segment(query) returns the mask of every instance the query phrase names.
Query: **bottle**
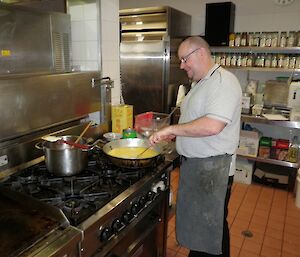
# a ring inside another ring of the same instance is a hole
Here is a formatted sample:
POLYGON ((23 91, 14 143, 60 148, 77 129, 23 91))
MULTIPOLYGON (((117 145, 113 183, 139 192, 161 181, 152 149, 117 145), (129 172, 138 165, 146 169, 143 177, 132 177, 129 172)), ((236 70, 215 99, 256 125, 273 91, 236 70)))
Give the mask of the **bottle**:
POLYGON ((299 148, 298 137, 296 136, 294 136, 292 142, 290 142, 290 145, 288 151, 288 161, 291 162, 295 163, 298 162, 298 156, 299 148))
POLYGON ((242 32, 241 36, 241 40, 240 45, 242 46, 246 46, 247 44, 247 33, 246 32, 242 32))
POLYGON ((280 40, 279 45, 281 47, 286 47, 287 39, 287 32, 281 32, 280 36, 280 40))
POLYGON ((295 43, 296 32, 294 31, 290 31, 287 39, 287 46, 289 47, 293 47, 295 43))
POLYGON ((235 46, 238 47, 240 46, 241 42, 241 33, 236 33, 235 36, 235 46))
POLYGON ((229 38, 229 47, 234 47, 235 43, 235 33, 230 33, 229 38))

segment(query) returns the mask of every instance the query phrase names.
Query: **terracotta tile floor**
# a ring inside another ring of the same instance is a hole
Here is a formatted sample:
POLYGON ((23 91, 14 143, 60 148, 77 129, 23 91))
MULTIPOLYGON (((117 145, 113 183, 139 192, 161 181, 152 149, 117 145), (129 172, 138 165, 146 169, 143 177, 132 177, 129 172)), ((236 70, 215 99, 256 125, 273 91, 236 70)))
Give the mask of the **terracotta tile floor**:
MULTIPOLYGON (((295 206, 295 197, 293 193, 282 190, 255 184, 247 185, 234 182, 230 199, 228 221, 230 226, 231 244, 231 257, 300 257, 300 209, 295 206), (246 236, 242 233, 246 231, 246 236)), ((177 244, 175 233, 175 215, 171 210, 168 226, 167 257, 183 257, 188 256, 188 250, 177 244)), ((171 173, 171 181, 173 194, 172 201, 172 207, 176 202, 176 198, 179 170, 177 169, 171 173)))

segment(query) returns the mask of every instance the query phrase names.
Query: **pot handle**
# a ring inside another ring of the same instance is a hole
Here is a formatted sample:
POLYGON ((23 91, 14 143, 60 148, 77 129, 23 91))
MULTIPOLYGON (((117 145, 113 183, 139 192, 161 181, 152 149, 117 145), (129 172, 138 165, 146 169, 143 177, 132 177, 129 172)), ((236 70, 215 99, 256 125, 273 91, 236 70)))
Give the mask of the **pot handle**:
POLYGON ((100 143, 98 142, 105 144, 107 143, 103 140, 101 139, 96 140, 94 143, 93 143, 88 146, 90 146, 89 150, 94 149, 92 148, 97 148, 101 150, 102 150, 102 147, 96 144, 100 143))
POLYGON ((38 150, 43 150, 43 145, 42 147, 43 141, 41 141, 35 144, 35 148, 40 149, 38 150))

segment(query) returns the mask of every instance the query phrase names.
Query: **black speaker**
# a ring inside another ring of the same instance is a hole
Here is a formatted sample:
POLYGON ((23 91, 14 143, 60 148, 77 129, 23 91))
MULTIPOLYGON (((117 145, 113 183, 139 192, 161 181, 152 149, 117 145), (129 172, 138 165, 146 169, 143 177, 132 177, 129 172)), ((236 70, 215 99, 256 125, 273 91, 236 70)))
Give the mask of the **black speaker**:
POLYGON ((219 3, 212 3, 206 4, 206 11, 205 34, 205 38, 208 43, 212 46, 229 46, 229 34, 234 31, 235 7, 234 3, 230 2, 221 2, 219 3))

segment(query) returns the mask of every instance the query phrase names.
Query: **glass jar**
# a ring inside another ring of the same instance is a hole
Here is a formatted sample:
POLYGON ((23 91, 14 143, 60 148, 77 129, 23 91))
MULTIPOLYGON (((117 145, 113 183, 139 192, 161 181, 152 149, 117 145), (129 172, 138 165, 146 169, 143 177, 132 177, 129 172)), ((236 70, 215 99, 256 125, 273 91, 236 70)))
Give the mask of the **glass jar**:
POLYGON ((265 46, 267 47, 271 47, 272 37, 272 33, 270 32, 266 32, 266 39, 265 46))
POLYGON ((289 63, 290 59, 289 55, 285 55, 283 61, 283 68, 288 69, 289 67, 289 63))
POLYGON ((249 32, 248 35, 248 40, 247 38, 248 46, 254 46, 254 33, 253 32, 249 32))
POLYGON ((237 55, 237 59, 236 66, 240 67, 241 65, 242 67, 242 55, 240 53, 237 55))
POLYGON ((287 39, 287 32, 281 32, 280 36, 280 40, 279 45, 281 47, 286 47, 287 39))
POLYGON ((270 66, 271 68, 272 56, 273 55, 269 54, 267 56, 266 54, 265 62, 264 66, 269 68, 270 66))
POLYGON ((243 67, 247 67, 247 55, 245 54, 242 55, 241 66, 243 67))
POLYGON ((277 67, 279 68, 283 68, 283 65, 284 55, 280 54, 279 56, 278 54, 278 60, 277 67))
POLYGON ((300 56, 297 56, 295 66, 296 69, 300 69, 300 56))
POLYGON ((253 54, 249 54, 247 57, 246 66, 248 67, 252 67, 254 62, 254 59, 253 54))
POLYGON ((266 32, 262 32, 260 36, 260 42, 259 46, 261 47, 265 47, 266 45, 266 32))
POLYGON ((235 45, 235 33, 230 33, 229 36, 229 47, 234 47, 235 45))
POLYGON ((260 32, 256 32, 254 33, 253 46, 259 46, 260 42, 260 32))
POLYGON ((236 66, 237 64, 237 58, 236 54, 233 54, 230 61, 230 66, 236 66))
POLYGON ((247 33, 245 32, 244 31, 241 35, 241 41, 240 45, 242 46, 246 46, 247 44, 247 33))
POLYGON ((241 42, 241 33, 236 33, 235 36, 235 46, 238 47, 240 46, 241 42))
POLYGON ((294 69, 296 64, 296 56, 290 56, 289 63, 289 69, 294 69))
POLYGON ((296 32, 294 31, 290 31, 287 39, 287 47, 293 47, 295 44, 295 40, 296 32))
POLYGON ((223 54, 221 55, 220 64, 221 66, 225 66, 226 61, 226 57, 225 54, 223 54))
POLYGON ((221 54, 216 54, 215 63, 220 65, 221 63, 221 54))
POLYGON ((230 66, 231 64, 231 58, 232 58, 231 54, 227 54, 226 58, 225 63, 226 66, 230 66))
POLYGON ((277 47, 278 45, 278 35, 279 37, 278 32, 272 32, 271 47, 277 47))
POLYGON ((272 57, 271 63, 271 67, 274 68, 278 67, 277 66, 277 55, 274 54, 272 57))

